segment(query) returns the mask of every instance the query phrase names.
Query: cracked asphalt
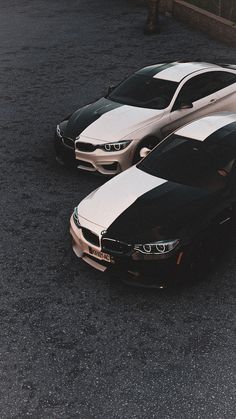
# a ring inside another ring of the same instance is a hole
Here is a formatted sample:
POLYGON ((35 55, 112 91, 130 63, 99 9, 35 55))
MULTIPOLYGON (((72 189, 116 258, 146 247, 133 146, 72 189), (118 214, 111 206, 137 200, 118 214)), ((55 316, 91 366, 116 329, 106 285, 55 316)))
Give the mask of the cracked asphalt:
POLYGON ((122 0, 20 0, 1 0, 0 27, 0 125, 1 129, 0 150, 1 189, 0 224, 0 282, 0 419, 54 419, 132 419, 137 418, 182 419, 234 419, 236 415, 235 396, 235 305, 236 241, 215 265, 213 270, 199 282, 165 291, 135 289, 93 270, 72 255, 68 227, 72 208, 91 191, 103 183, 104 179, 57 166, 54 158, 53 135, 56 123, 72 111, 104 94, 109 84, 114 84, 138 68, 160 61, 177 59, 236 62, 236 50, 186 27, 166 16, 161 17, 161 35, 145 37, 142 32, 146 11, 134 1, 122 0))

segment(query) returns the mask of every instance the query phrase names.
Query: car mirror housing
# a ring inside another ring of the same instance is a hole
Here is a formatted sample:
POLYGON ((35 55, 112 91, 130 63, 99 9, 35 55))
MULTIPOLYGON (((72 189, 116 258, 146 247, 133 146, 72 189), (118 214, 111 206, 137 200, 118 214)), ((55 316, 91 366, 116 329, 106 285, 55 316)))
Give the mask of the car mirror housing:
POLYGON ((115 86, 111 85, 108 87, 108 97, 113 90, 114 90, 115 86))
POLYGON ((192 102, 181 102, 178 107, 179 110, 185 109, 189 109, 194 107, 193 106, 192 102))
POLYGON ((140 150, 140 154, 139 152, 141 158, 145 158, 151 151, 152 150, 146 147, 144 147, 140 150))

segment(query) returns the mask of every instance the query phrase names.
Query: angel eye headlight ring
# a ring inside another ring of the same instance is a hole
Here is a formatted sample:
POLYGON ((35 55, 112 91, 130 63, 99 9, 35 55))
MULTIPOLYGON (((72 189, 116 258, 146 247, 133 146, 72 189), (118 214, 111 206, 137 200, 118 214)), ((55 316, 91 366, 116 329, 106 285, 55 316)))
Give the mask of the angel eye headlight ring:
POLYGON ((154 254, 160 255, 168 253, 172 251, 179 243, 179 239, 171 239, 169 240, 163 240, 151 243, 139 244, 134 245, 134 250, 147 255, 154 254))
POLYGON ((109 152, 110 150, 111 152, 111 144, 105 144, 104 149, 105 147, 105 150, 109 152))
POLYGON ((107 152, 113 152, 120 151, 126 148, 131 142, 131 140, 122 140, 124 141, 120 141, 112 143, 107 143, 99 147, 102 149, 107 152))

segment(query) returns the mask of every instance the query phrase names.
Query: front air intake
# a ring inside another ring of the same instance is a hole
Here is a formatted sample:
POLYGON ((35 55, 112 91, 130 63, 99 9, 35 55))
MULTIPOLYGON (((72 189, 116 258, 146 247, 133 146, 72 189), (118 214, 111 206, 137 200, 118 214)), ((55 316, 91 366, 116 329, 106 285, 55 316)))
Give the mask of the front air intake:
POLYGON ((82 233, 84 238, 90 243, 98 247, 100 247, 100 243, 99 236, 88 229, 84 228, 82 228, 82 233))

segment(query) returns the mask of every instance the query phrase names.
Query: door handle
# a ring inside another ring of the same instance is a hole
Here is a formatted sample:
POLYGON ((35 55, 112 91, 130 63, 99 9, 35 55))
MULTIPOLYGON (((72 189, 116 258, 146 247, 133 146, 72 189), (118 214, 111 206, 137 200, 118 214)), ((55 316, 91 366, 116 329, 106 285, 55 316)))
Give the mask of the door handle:
POLYGON ((210 100, 210 103, 212 103, 216 101, 216 99, 214 98, 210 100))

